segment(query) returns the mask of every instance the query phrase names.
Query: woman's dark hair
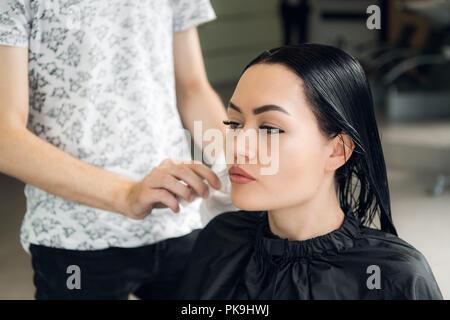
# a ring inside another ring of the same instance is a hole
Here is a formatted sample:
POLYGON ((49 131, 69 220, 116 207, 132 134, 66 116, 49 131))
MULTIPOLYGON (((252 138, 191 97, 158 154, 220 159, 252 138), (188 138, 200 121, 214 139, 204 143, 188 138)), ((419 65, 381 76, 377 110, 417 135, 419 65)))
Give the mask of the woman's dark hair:
POLYGON ((243 72, 255 64, 280 64, 286 66, 300 77, 304 84, 304 90, 313 112, 318 121, 321 132, 330 139, 344 133, 351 137, 355 145, 352 155, 343 166, 336 170, 335 180, 341 208, 345 212, 351 209, 361 224, 371 225, 374 217, 378 214, 382 230, 397 235, 391 216, 390 199, 385 162, 375 117, 372 97, 368 81, 362 68, 356 59, 339 49, 331 46, 318 44, 302 44, 293 46, 284 46, 265 51, 247 65, 243 72), (359 191, 356 196, 356 189, 359 184, 359 191))

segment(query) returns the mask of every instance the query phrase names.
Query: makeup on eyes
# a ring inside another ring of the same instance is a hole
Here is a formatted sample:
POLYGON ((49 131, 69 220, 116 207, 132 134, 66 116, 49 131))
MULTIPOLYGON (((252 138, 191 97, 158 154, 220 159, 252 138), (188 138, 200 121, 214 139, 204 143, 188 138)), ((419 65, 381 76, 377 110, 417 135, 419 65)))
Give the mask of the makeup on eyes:
MULTIPOLYGON (((277 127, 266 125, 263 125, 259 126, 259 129, 266 129, 268 134, 284 133, 284 130, 280 129, 277 127)), ((240 125, 240 123, 233 121, 224 120, 223 123, 224 124, 228 126, 232 129, 239 129, 236 127, 240 125)))

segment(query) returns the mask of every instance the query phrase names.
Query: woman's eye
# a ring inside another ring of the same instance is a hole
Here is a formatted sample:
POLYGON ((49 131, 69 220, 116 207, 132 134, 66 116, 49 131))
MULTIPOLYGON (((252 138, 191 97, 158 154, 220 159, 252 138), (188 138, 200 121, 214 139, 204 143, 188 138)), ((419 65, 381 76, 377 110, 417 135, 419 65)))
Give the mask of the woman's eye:
POLYGON ((269 126, 261 126, 258 128, 262 129, 266 129, 268 134, 274 134, 283 133, 284 131, 278 128, 273 127, 269 126))
MULTIPOLYGON (((258 128, 267 130, 267 133, 270 134, 274 134, 283 133, 284 131, 278 128, 269 126, 261 126, 258 128)), ((241 124, 233 121, 223 121, 224 124, 228 126, 232 129, 238 129, 241 124)))
POLYGON ((230 121, 223 121, 224 124, 228 126, 232 129, 237 129, 240 124, 236 122, 230 121))

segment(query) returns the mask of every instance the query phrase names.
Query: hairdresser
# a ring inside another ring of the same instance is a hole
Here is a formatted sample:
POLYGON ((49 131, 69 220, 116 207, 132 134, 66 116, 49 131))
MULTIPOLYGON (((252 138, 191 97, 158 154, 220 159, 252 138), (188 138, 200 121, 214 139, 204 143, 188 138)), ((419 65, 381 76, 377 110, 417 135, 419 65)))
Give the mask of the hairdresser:
POLYGON ((220 99, 209 84, 204 67, 196 26, 216 18, 209 0, 149 1, 98 1, 80 0, 72 3, 22 0, 0 1, 0 171, 25 182, 26 211, 22 225, 20 239, 24 249, 31 254, 37 299, 128 299, 130 292, 143 299, 170 299, 176 290, 177 279, 197 234, 194 230, 202 227, 198 208, 200 200, 208 197, 208 185, 219 190, 220 182, 212 170, 200 162, 182 163, 173 159, 190 159, 182 124, 193 133, 194 121, 201 120, 203 129, 219 128, 226 113, 220 99), (179 199, 189 203, 180 210, 179 199))

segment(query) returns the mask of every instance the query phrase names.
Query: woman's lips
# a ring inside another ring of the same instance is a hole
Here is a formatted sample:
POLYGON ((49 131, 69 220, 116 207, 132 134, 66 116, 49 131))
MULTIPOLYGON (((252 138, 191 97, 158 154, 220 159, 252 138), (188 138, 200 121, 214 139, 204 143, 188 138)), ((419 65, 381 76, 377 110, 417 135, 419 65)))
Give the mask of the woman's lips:
POLYGON ((245 184, 256 180, 244 170, 238 167, 234 166, 233 165, 228 171, 230 178, 231 183, 245 184))
POLYGON ((230 181, 233 183, 241 184, 245 184, 256 180, 253 179, 250 179, 246 177, 239 175, 235 174, 231 174, 233 175, 230 175, 230 181))

